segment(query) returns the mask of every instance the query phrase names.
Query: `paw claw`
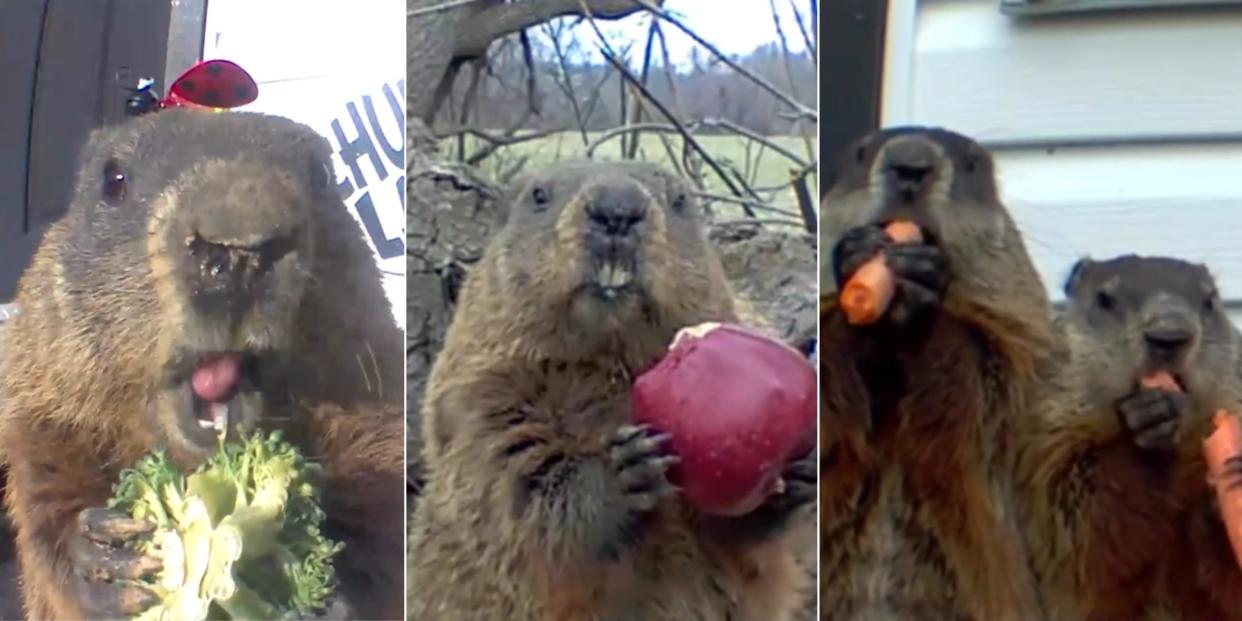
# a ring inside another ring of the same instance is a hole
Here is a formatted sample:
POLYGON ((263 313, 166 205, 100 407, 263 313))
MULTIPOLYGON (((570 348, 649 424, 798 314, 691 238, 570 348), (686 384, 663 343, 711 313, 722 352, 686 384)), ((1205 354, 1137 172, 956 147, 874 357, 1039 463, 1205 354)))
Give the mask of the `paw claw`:
POLYGON ((654 509, 661 500, 675 494, 676 490, 667 481, 667 469, 680 462, 680 457, 664 452, 663 446, 671 436, 666 433, 656 432, 645 426, 623 426, 614 435, 614 442, 609 451, 609 457, 626 504, 633 510, 639 512, 648 512, 654 509))
POLYGON ((1176 446, 1180 435, 1180 420, 1187 405, 1186 396, 1155 389, 1141 389, 1118 402, 1117 409, 1123 425, 1130 433, 1133 441, 1138 448, 1149 451, 1170 451, 1176 446))
POLYGON ((155 530, 155 525, 149 521, 134 519, 105 508, 88 508, 80 512, 78 516, 78 522, 81 532, 87 537, 97 542, 114 545, 123 543, 136 537, 151 533, 155 530))

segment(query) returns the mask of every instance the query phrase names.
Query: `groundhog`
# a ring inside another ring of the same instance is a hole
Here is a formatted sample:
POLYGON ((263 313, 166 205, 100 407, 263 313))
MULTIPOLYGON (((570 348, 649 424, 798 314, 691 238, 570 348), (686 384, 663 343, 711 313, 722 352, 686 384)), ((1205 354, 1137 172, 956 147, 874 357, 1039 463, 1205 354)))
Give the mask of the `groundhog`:
POLYGON ((788 538, 800 508, 812 509, 815 452, 793 462, 785 471, 786 487, 748 516, 713 518, 690 509, 665 476, 677 459, 664 448, 666 436, 629 423, 631 378, 662 357, 678 329, 706 321, 738 322, 730 287, 704 232, 704 213, 686 183, 650 163, 562 163, 514 183, 507 200, 507 221, 466 279, 444 347, 433 367, 424 406, 427 483, 412 520, 409 618, 422 621, 492 619, 580 621, 644 620, 783 621, 798 607, 807 578, 797 565, 788 538))
POLYGON ((0 351, 0 448, 9 468, 6 502, 16 528, 25 607, 30 619, 121 618, 150 606, 153 594, 123 578, 150 573, 158 564, 122 545, 154 526, 126 519, 103 508, 121 471, 151 449, 163 447, 180 467, 192 468, 214 451, 220 430, 232 434, 255 425, 281 429, 327 471, 322 501, 327 517, 325 534, 347 544, 336 562, 345 609, 361 618, 400 618, 403 600, 403 451, 401 334, 393 321, 372 254, 339 196, 327 142, 305 126, 274 116, 172 109, 94 131, 83 149, 72 202, 65 217, 50 228, 19 287, 20 313, 8 325, 0 351))
POLYGON ((1201 442, 1211 430, 1211 416, 1219 407, 1237 411, 1242 392, 1234 370, 1238 353, 1236 333, 1224 310, 1213 278, 1205 266, 1170 258, 1127 255, 1104 261, 1083 259, 1075 264, 1064 288, 1068 303, 1059 321, 1069 347, 1061 385, 1064 396, 1042 412, 1032 441, 1025 443, 1022 458, 1032 491, 1030 547, 1045 590, 1050 616, 1059 619, 1242 619, 1242 574, 1233 558, 1206 474, 1201 442), (1181 392, 1143 386, 1139 379, 1156 371, 1171 374, 1181 392))
POLYGON ((1041 618, 1040 605, 1017 519, 1010 439, 1016 419, 1027 412, 1054 344, 1050 302, 1015 225, 999 198, 991 155, 968 137, 940 128, 906 127, 877 130, 858 140, 842 157, 841 177, 824 199, 823 223, 834 287, 838 289, 866 262, 882 251, 896 279, 896 297, 876 324, 849 325, 833 291, 823 299, 820 348, 822 394, 820 494, 821 531, 820 606, 822 619, 926 619, 1025 620, 1041 618), (882 227, 894 220, 911 220, 923 230, 924 242, 894 246, 882 227))

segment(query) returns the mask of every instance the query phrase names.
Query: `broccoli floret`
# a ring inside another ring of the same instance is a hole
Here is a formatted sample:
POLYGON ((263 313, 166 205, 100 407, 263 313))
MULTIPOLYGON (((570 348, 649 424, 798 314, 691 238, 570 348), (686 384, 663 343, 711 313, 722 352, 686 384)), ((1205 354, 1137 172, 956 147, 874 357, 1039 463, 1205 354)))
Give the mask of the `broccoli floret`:
POLYGON ((157 531, 140 544, 144 550, 161 555, 164 565, 156 582, 149 584, 162 601, 139 618, 196 621, 211 618, 275 618, 309 614, 322 609, 337 586, 332 560, 344 545, 325 538, 320 530, 325 517, 318 503, 316 480, 321 467, 307 461, 277 432, 256 432, 235 443, 221 443, 217 453, 188 477, 177 469, 162 451, 154 451, 122 474, 108 507, 156 523, 157 531))

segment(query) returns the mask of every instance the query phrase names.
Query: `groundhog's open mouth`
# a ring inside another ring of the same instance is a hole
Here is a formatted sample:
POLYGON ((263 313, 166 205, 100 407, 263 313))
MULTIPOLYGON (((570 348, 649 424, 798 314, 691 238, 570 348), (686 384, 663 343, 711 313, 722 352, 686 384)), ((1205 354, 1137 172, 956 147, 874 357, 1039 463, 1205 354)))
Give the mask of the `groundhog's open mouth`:
POLYGON ((891 213, 880 219, 876 223, 885 228, 896 222, 909 222, 914 224, 918 228, 921 239, 921 243, 930 246, 939 246, 939 236, 937 230, 927 222, 927 219, 922 217, 918 214, 901 210, 896 213, 891 213))
POLYGON ((590 283, 593 292, 598 296, 607 300, 614 300, 634 290, 634 272, 632 267, 616 261, 607 261, 599 264, 592 275, 590 283))
POLYGON ((1186 381, 1182 374, 1169 369, 1156 369, 1147 372, 1141 375, 1138 382, 1141 387, 1162 390, 1184 394, 1188 393, 1186 381))
POLYGON ((240 428, 252 423, 253 413, 244 407, 243 396, 257 389, 257 358, 253 355, 235 352, 215 352, 192 356, 184 356, 179 371, 175 372, 173 381, 181 396, 177 409, 178 422, 184 435, 200 445, 213 446, 221 434, 233 434, 240 428))

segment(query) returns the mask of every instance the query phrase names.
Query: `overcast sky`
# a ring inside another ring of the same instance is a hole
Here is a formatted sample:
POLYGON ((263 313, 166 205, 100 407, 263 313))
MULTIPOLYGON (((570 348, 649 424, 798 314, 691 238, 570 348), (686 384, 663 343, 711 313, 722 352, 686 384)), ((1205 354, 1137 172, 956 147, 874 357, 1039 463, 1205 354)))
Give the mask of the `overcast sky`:
MULTIPOLYGON (((681 21, 726 53, 743 54, 761 45, 778 40, 769 0, 665 0, 665 9, 679 16, 681 21)), ((611 24, 601 21, 601 28, 610 35, 615 33, 640 42, 644 41, 648 20, 647 16, 633 16, 611 24)), ((804 50, 803 38, 798 29, 789 0, 774 0, 791 52, 804 50)), ((686 62, 695 43, 675 27, 668 26, 664 29, 673 63, 686 62)), ((806 27, 811 29, 808 0, 796 0, 806 27)))

